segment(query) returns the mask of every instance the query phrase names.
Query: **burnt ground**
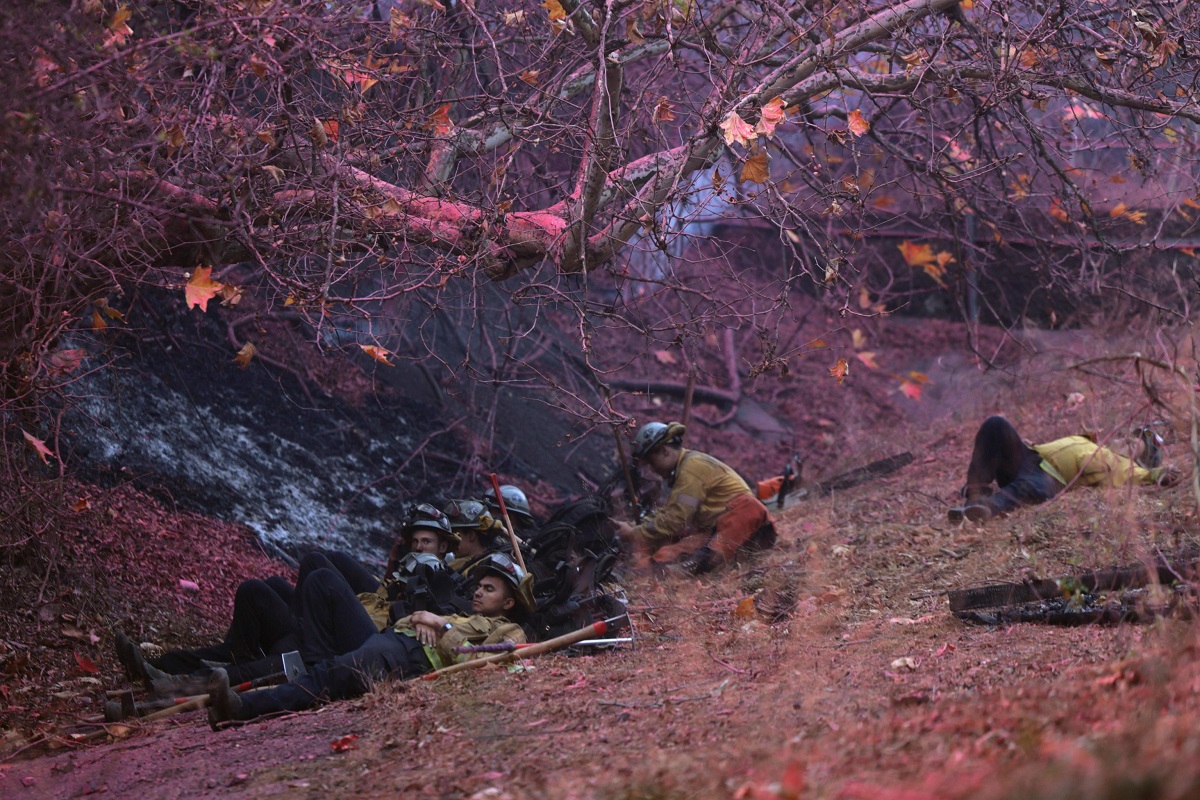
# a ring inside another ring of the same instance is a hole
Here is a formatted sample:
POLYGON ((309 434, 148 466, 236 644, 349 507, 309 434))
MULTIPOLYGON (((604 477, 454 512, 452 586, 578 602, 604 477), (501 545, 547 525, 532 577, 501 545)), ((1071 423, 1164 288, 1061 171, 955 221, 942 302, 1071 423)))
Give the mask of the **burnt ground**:
MULTIPOLYGON (((946 523, 979 420, 1001 410, 1029 437, 1047 439, 1087 429, 1109 434, 1156 416, 1125 361, 1068 368, 1087 358, 1153 351, 1150 339, 1124 330, 1040 335, 1008 360, 1009 371, 978 372, 946 324, 900 322, 880 339, 901 343, 879 355, 892 371, 921 370, 932 379, 919 402, 897 395, 894 382, 859 368, 838 388, 818 360, 795 380, 790 420, 816 458, 815 477, 907 449, 917 455, 914 464, 874 484, 798 504, 780 513, 781 547, 756 560, 699 580, 627 579, 637 647, 593 656, 550 655, 517 672, 494 668, 436 681, 386 685, 360 700, 214 734, 196 712, 156 725, 124 725, 99 744, 73 744, 81 717, 98 709, 101 690, 121 685, 109 631, 117 618, 141 638, 172 645, 217 634, 236 580, 284 568, 266 558, 247 529, 177 510, 131 487, 70 487, 91 500, 60 558, 89 568, 6 573, 13 600, 0 615, 7 756, 2 758, 0 788, 5 797, 263 797, 614 798, 926 798, 1193 797, 1200 791, 1198 630, 1191 621, 1071 628, 1026 624, 993 628, 965 625, 948 612, 944 591, 1032 574, 1044 578, 1134 561, 1196 543, 1196 504, 1187 481, 1171 489, 1073 491, 1045 506, 981 527, 946 523), (356 734, 352 749, 334 753, 332 742, 356 734), (199 594, 179 589, 179 577, 198 582, 199 594)), ((748 472, 769 473, 793 441, 761 445, 736 431, 695 428, 698 439, 748 472)), ((1190 474, 1186 441, 1175 440, 1167 453, 1190 474)), ((1179 387, 1155 380, 1168 402, 1179 387)))

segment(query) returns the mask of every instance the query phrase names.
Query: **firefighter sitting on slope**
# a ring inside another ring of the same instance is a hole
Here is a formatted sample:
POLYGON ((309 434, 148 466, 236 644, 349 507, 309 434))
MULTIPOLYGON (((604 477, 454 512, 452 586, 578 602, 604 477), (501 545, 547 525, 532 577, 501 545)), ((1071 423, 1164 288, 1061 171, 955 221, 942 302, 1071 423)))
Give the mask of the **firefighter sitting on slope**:
POLYGON ((741 477, 730 467, 710 455, 681 447, 686 427, 679 423, 650 422, 643 426, 635 438, 633 452, 635 466, 646 463, 654 473, 665 479, 670 490, 666 503, 640 524, 635 525, 620 521, 614 522, 620 537, 634 547, 636 563, 668 566, 688 574, 700 574, 722 566, 733 559, 739 550, 750 551, 772 546, 776 536, 772 516, 741 477))

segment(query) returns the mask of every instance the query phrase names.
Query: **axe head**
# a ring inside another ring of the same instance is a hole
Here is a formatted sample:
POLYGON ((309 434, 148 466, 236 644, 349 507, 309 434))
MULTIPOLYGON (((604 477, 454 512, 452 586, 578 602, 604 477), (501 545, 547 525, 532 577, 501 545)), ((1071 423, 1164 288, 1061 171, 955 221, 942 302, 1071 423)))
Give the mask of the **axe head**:
POLYGON ((292 682, 299 676, 306 674, 306 667, 298 651, 291 651, 281 654, 282 666, 282 670, 286 678, 287 682, 292 682))

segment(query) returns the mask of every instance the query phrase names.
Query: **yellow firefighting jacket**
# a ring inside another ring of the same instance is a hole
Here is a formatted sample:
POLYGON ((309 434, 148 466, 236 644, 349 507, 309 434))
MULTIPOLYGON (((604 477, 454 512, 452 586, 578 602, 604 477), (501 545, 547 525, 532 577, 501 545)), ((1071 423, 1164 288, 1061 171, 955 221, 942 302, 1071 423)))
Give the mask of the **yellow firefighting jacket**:
POLYGON ((669 481, 670 490, 666 503, 635 529, 635 534, 647 544, 660 545, 677 538, 686 532, 695 533, 714 530, 718 517, 725 512, 729 502, 738 495, 750 493, 750 487, 732 468, 708 454, 684 449, 674 472, 669 481))
MULTIPOLYGON (((455 648, 466 645, 497 644, 507 642, 515 644, 525 643, 527 639, 521 627, 502 617, 490 617, 476 614, 468 616, 453 615, 444 618, 453 627, 440 636, 436 647, 425 646, 426 655, 435 670, 451 664, 492 654, 487 653, 461 654, 455 652, 455 648)), ((393 628, 397 633, 413 635, 415 631, 409 615, 396 622, 393 628)))
POLYGON ((1140 484, 1153 484, 1162 476, 1163 468, 1148 470, 1137 465, 1131 460, 1097 444, 1085 436, 1076 435, 1062 438, 1041 445, 1033 445, 1033 449, 1042 457, 1042 468, 1065 485, 1098 486, 1121 487, 1131 480, 1140 484))

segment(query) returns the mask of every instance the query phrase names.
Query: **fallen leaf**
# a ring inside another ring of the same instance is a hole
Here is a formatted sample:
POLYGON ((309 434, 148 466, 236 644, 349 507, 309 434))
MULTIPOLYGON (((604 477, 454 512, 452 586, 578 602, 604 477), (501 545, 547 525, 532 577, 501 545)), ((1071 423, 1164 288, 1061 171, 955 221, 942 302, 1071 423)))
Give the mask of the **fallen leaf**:
POLYGON ((86 498, 80 498, 73 503, 70 507, 70 510, 78 513, 90 509, 91 507, 90 501, 86 498))
POLYGON ((342 752, 357 749, 357 745, 358 735, 354 734, 349 734, 333 741, 330 746, 333 752, 342 752))
POLYGON ((395 366, 389 359, 389 356, 394 355, 385 348, 373 345, 359 345, 364 352, 378 362, 390 366, 395 366))
POLYGON ((1110 210, 1109 215, 1112 218, 1117 218, 1123 215, 1127 211, 1128 207, 1124 202, 1119 203, 1110 210))
POLYGON ((28 444, 32 447, 41 459, 44 464, 48 464, 48 458, 55 457, 53 452, 48 449, 43 441, 33 436, 22 430, 23 435, 28 444))
POLYGON ((211 279, 212 267, 196 267, 185 287, 185 297, 188 308, 199 307, 203 313, 207 311, 207 302, 217 295, 222 290, 222 284, 211 279))
POLYGON ((755 613, 756 608, 753 596, 748 596, 739 602, 735 610, 735 616, 742 618, 752 617, 755 613))
POLYGON ((912 381, 902 379, 900 383, 900 392, 904 395, 916 401, 920 401, 922 393, 922 386, 912 381))
POLYGON ((89 657, 80 655, 76 652, 74 656, 76 663, 81 671, 90 674, 99 674, 99 669, 89 657))

